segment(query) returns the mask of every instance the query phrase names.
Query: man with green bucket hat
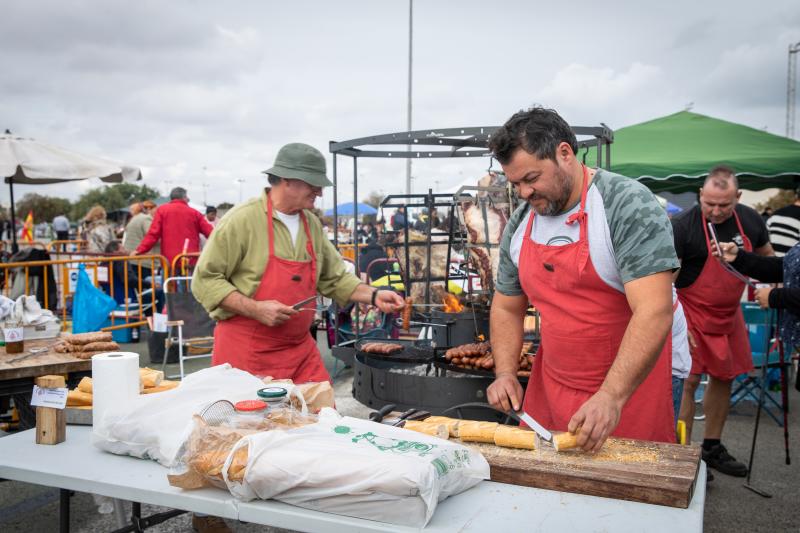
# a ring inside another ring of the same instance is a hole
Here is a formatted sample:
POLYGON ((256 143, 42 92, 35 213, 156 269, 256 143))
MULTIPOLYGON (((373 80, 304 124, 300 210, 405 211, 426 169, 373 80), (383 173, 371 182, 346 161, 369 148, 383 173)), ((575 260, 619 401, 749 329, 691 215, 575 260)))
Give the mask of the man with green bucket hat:
POLYGON ((387 314, 403 309, 404 300, 391 290, 376 290, 348 272, 338 252, 326 237, 320 221, 311 211, 323 188, 332 184, 326 175, 326 162, 322 153, 307 144, 291 142, 280 149, 272 167, 265 171, 270 185, 260 196, 234 208, 221 219, 203 251, 193 277, 192 290, 196 298, 217 322, 212 364, 227 363, 257 375, 291 379, 296 383, 330 381, 314 339, 308 334, 315 310, 314 297, 319 293, 344 305, 349 302, 371 303, 387 314))

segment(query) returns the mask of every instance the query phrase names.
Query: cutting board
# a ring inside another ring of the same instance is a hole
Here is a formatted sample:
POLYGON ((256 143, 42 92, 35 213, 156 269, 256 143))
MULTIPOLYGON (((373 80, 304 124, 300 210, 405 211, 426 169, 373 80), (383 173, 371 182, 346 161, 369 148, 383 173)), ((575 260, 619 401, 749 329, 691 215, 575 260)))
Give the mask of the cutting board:
POLYGON ((25 351, 21 354, 6 354, 4 348, 0 346, 0 380, 7 380, 32 377, 48 374, 63 374, 91 370, 91 359, 78 359, 71 354, 55 352, 53 348, 58 342, 57 337, 52 339, 25 340, 25 351), (32 354, 31 349, 43 351, 32 354))
POLYGON ((557 452, 546 443, 537 450, 520 450, 500 447, 490 444, 464 443, 476 448, 484 455, 491 467, 491 480, 511 484, 683 508, 688 507, 692 497, 699 467, 701 452, 699 445, 688 446, 623 439, 609 439, 602 450, 595 455, 577 450, 557 452))

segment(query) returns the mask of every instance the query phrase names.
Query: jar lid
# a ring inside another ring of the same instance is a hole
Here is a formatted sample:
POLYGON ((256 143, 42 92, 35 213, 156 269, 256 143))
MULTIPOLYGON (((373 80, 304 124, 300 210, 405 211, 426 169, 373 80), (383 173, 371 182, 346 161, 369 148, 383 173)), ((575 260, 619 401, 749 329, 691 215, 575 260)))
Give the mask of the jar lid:
POLYGON ((236 411, 245 412, 250 412, 261 411, 267 408, 267 404, 260 400, 244 400, 236 403, 234 407, 236 411))
POLYGON ((273 387, 268 387, 258 390, 257 394, 259 398, 268 399, 279 399, 285 397, 288 393, 287 389, 282 387, 272 386, 273 387))

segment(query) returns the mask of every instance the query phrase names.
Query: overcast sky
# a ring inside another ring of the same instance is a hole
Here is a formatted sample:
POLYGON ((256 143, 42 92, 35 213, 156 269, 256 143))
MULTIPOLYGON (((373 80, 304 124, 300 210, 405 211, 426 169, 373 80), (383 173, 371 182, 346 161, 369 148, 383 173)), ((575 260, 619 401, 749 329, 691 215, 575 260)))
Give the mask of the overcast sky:
MULTIPOLYGON (((257 195, 267 181, 259 172, 270 166, 280 145, 298 141, 314 145, 329 157, 327 142, 406 130, 408 1, 150 1, 5 1, 0 18, 0 129, 143 167, 145 183, 164 192, 178 184, 188 188, 192 202, 214 204, 257 195)), ((800 10, 797 0, 555 2, 418 0, 414 2, 413 129, 499 125, 518 109, 537 103, 557 109, 570 124, 589 126, 604 122, 614 129, 680 111, 692 102, 693 111, 781 134, 785 132, 787 47, 800 39, 800 10)), ((459 159, 417 162, 413 169, 415 193, 431 187, 448 188, 484 173, 487 161, 459 159)), ((401 160, 360 159, 359 199, 371 191, 404 193, 405 167, 401 160)), ((92 180, 79 185, 19 186, 18 198, 27 191, 73 198, 101 182, 92 180)), ((352 199, 350 158, 340 158, 341 199, 352 199)), ((8 203, 8 188, 0 188, 0 203, 8 203)), ((328 192, 323 206, 333 205, 328 192)))

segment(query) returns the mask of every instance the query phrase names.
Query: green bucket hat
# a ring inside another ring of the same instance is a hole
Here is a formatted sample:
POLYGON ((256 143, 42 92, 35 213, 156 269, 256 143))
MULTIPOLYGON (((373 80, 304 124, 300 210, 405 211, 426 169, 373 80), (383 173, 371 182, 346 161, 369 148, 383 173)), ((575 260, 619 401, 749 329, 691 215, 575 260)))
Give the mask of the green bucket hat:
POLYGON ((332 182, 326 177, 326 160, 320 151, 309 145, 302 143, 291 143, 282 147, 277 155, 273 166, 262 172, 287 179, 296 179, 301 180, 313 186, 320 187, 333 186, 332 182))

